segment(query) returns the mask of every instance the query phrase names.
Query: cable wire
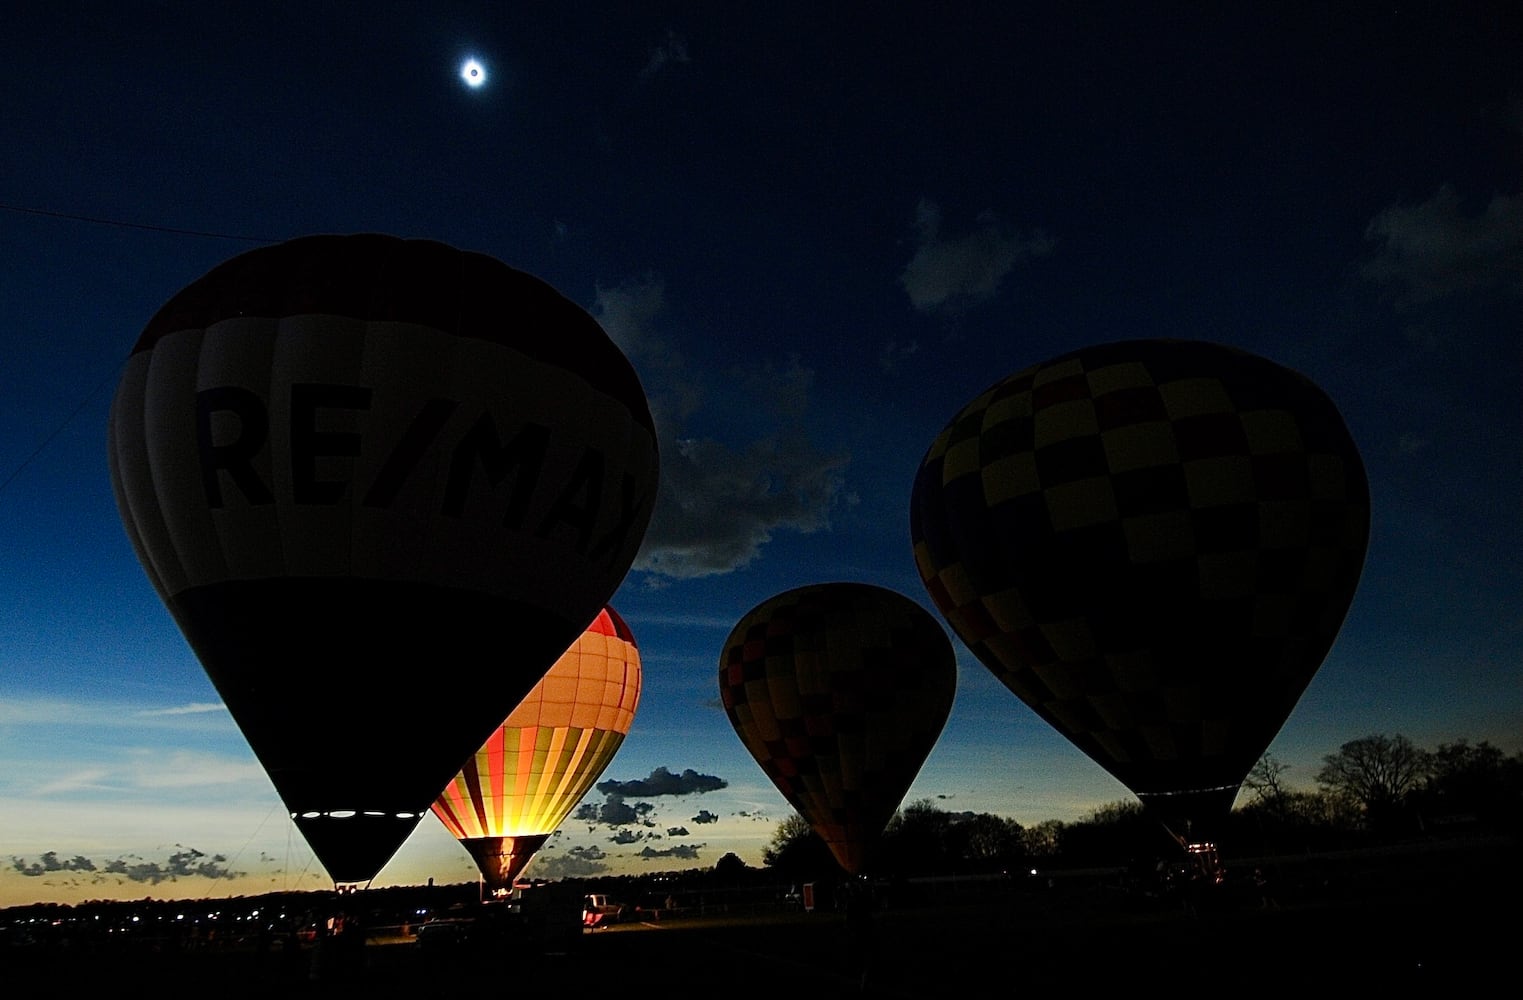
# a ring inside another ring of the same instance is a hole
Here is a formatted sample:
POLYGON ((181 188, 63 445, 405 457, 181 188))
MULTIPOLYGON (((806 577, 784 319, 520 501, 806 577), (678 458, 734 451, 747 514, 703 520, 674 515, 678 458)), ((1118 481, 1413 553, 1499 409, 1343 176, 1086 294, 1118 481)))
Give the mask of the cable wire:
POLYGON ((281 242, 278 238, 260 237, 211 231, 186 229, 93 216, 0 203, 0 210, 23 214, 108 226, 177 235, 265 244, 281 242))

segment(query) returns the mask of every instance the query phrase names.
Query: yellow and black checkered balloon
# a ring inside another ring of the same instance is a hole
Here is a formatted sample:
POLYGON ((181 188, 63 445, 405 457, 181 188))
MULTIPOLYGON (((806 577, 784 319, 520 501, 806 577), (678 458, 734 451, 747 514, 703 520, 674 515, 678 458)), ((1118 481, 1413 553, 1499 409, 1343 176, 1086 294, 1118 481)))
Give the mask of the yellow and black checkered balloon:
POLYGON ((1088 347, 1017 372, 984 391, 953 418, 926 452, 912 488, 910 523, 916 565, 932 598, 958 636, 1010 690, 1148 804, 1178 823, 1225 816, 1242 781, 1278 732, 1331 647, 1349 607, 1363 566, 1370 524, 1369 491, 1360 455, 1333 402, 1307 378, 1258 356, 1201 340, 1141 340, 1088 347))
POLYGON ((900 593, 867 584, 834 581, 802 587, 771 597, 746 614, 730 632, 720 659, 719 684, 723 706, 743 744, 788 801, 824 841, 847 874, 859 874, 867 866, 883 832, 938 739, 950 713, 956 686, 955 652, 945 630, 930 612, 900 593))

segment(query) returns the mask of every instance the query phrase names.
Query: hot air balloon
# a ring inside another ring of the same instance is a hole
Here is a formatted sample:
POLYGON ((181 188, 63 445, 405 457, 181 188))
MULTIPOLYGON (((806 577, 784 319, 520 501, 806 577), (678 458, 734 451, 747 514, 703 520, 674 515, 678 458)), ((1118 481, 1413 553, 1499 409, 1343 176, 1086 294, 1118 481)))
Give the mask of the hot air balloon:
POLYGON ((426 240, 357 234, 308 236, 246 252, 216 267, 172 297, 147 324, 132 350, 112 403, 108 427, 110 476, 123 523, 141 563, 316 856, 337 884, 370 881, 415 827, 452 775, 598 614, 625 576, 643 537, 656 494, 658 455, 648 403, 631 364, 587 313, 542 281, 487 256, 426 240), (514 659, 503 664, 503 637, 513 636, 514 659))
POLYGON ((1362 569, 1371 518, 1368 486, 1359 453, 1333 402, 1306 377, 1256 355, 1205 341, 1139 340, 1092 346, 1027 368, 994 384, 953 417, 925 454, 912 487, 910 522, 915 562, 931 597, 955 632, 1007 688, 1134 793, 1178 841, 1205 841, 1215 836, 1247 774, 1283 725, 1340 631, 1362 569))
POLYGON ((863 583, 833 582, 800 587, 769 598, 742 617, 730 633, 720 658, 719 685, 723 706, 740 739, 784 797, 822 839, 846 873, 859 876, 870 865, 883 832, 938 739, 950 713, 956 689, 956 661, 949 637, 931 613, 898 592, 863 583))
POLYGON ((642 675, 637 644, 625 621, 611 608, 605 608, 480 748, 433 803, 432 811, 467 849, 483 875, 483 895, 496 897, 510 894, 517 876, 609 765, 631 727, 638 707, 642 675))

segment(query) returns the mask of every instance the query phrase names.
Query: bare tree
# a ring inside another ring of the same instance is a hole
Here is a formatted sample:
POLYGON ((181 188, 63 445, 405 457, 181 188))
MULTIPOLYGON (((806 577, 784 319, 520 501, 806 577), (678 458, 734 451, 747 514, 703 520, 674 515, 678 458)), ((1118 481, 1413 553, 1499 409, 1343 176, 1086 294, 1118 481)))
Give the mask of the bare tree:
POLYGON ((1272 752, 1266 751, 1249 771, 1241 785, 1253 795, 1248 808, 1259 813, 1270 825, 1270 830, 1283 831, 1289 824, 1294 792, 1285 785, 1283 776, 1291 767, 1277 759, 1272 752))
POLYGON ((1431 755, 1400 734, 1393 737, 1377 734, 1344 743, 1336 754, 1324 756, 1324 765, 1315 778, 1318 784, 1335 795, 1347 796, 1360 806, 1372 827, 1384 826, 1394 819, 1410 794, 1418 788, 1431 770, 1431 755))
POLYGON ((1254 800, 1272 803, 1283 799, 1289 790, 1281 778, 1292 767, 1277 759, 1272 752, 1266 751, 1254 765, 1243 782, 1243 786, 1253 794, 1254 800))

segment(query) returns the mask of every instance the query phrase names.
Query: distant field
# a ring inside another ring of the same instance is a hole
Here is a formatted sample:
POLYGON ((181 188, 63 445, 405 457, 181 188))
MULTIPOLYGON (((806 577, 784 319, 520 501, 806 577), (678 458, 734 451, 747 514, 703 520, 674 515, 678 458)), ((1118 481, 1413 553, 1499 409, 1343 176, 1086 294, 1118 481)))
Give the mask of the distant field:
POLYGON ((1143 897, 1100 874, 1056 880, 1052 889, 1024 887, 1001 898, 960 899, 954 890, 917 902, 894 902, 851 924, 839 912, 690 917, 624 924, 575 936, 563 951, 516 947, 424 947, 398 936, 314 963, 311 950, 287 955, 240 950, 145 954, 72 954, 15 949, 4 956, 8 985, 28 984, 27 997, 76 996, 99 988, 158 996, 247 996, 288 995, 423 996, 443 988, 499 996, 523 989, 584 992, 591 988, 669 996, 864 996, 934 998, 950 989, 969 996, 1043 989, 1231 988, 1251 996, 1309 987, 1402 995, 1485 986, 1514 979, 1518 921, 1510 909, 1523 887, 1516 841, 1492 840, 1461 845, 1266 861, 1278 908, 1264 909, 1245 881, 1192 911, 1177 901, 1143 897))

